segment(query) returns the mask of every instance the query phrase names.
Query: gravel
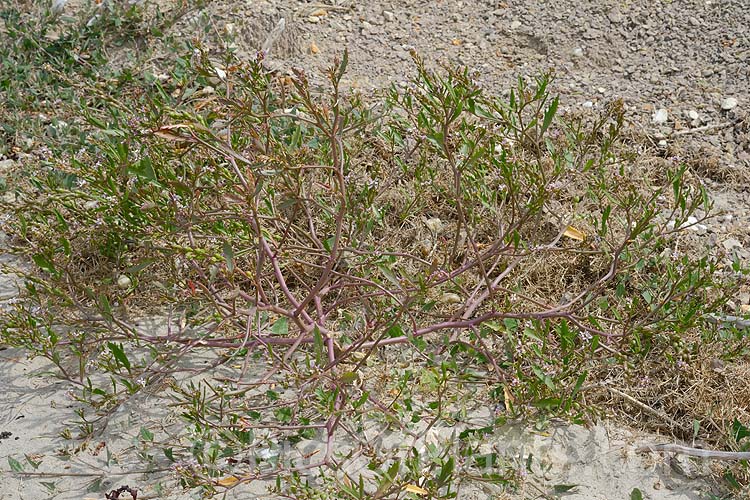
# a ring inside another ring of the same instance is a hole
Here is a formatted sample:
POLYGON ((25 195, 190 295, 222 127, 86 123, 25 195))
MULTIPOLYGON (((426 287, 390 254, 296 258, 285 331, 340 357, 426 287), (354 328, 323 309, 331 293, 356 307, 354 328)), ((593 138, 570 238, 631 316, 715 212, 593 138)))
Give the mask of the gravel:
MULTIPOLYGON (((596 110, 613 99, 623 99, 629 122, 646 134, 657 134, 668 124, 678 130, 732 121, 732 127, 682 136, 669 144, 668 150, 681 156, 705 158, 723 167, 750 170, 750 134, 741 102, 747 101, 750 76, 750 11, 745 0, 685 0, 666 2, 647 0, 583 0, 572 2, 470 0, 447 2, 424 0, 349 1, 304 3, 294 0, 257 1, 214 0, 195 12, 196 21, 206 14, 218 25, 233 23, 246 26, 237 40, 238 56, 250 59, 280 17, 287 18, 287 30, 271 53, 273 62, 282 68, 303 67, 313 82, 324 82, 324 70, 344 48, 349 48, 349 65, 345 83, 367 91, 405 83, 416 72, 405 47, 413 47, 430 64, 464 64, 479 72, 479 81, 490 91, 502 93, 521 76, 533 76, 551 68, 557 76, 551 91, 561 94, 563 106, 589 101, 596 110), (312 57, 309 48, 312 41, 321 50, 312 57)), ((201 31, 182 19, 172 30, 192 38, 201 31)))

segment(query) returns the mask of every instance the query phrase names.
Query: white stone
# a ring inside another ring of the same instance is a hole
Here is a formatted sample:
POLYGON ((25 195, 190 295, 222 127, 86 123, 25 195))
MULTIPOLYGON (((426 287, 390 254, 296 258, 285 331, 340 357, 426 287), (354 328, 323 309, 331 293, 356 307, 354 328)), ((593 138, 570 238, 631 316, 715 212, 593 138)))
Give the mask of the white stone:
POLYGON ((653 113, 652 118, 653 123, 658 124, 665 124, 668 120, 668 112, 665 108, 661 108, 653 113))
POLYGON ((721 104, 721 109, 727 111, 725 110, 730 110, 734 108, 738 105, 738 100, 732 97, 727 97, 729 98, 724 99, 721 104))
POLYGON ((440 299, 440 302, 446 304, 453 304, 462 302, 461 296, 455 293, 447 292, 442 295, 440 299))
POLYGON ((739 249, 743 248, 743 246, 741 242, 736 239, 732 238, 728 238, 730 239, 725 240, 722 244, 726 251, 731 251, 735 249, 739 249))
POLYGON ((117 284, 119 288, 125 290, 130 288, 132 284, 131 280, 128 276, 123 274, 119 276, 117 280, 117 284))

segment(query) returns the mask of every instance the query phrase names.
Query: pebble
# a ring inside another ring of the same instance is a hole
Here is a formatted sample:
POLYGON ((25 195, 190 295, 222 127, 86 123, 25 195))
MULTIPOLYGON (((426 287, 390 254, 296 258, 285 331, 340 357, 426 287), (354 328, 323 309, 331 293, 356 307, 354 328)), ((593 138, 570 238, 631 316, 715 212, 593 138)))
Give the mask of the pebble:
POLYGON ((444 224, 442 220, 438 218, 431 218, 427 220, 426 219, 425 224, 432 233, 437 234, 441 232, 444 228, 444 224))
POLYGON ((729 238, 723 242, 722 245, 725 249, 726 251, 730 252, 735 249, 739 249, 743 248, 743 246, 741 242, 734 238, 729 238))
POLYGON ((699 117, 699 115, 697 111, 693 110, 689 110, 688 112, 687 110, 687 116, 692 120, 697 120, 699 117))
POLYGON ((131 279, 126 275, 125 276, 124 274, 119 276, 117 280, 117 284, 119 288, 125 290, 131 287, 132 283, 131 279))
POLYGON ((658 141, 658 146, 663 149, 667 148, 668 144, 668 141, 665 139, 661 139, 663 140, 658 141))
POLYGON ((618 24, 622 22, 623 21, 623 17, 620 11, 617 7, 615 7, 608 12, 607 16, 610 22, 614 24, 618 24))
POLYGON ((515 30, 519 28, 521 26, 521 22, 519 21, 513 21, 512 23, 511 21, 510 28, 511 30, 515 30))
POLYGON ((663 124, 667 122, 668 120, 668 113, 666 109, 662 108, 660 108, 652 115, 652 119, 653 123, 658 124, 663 124))
POLYGON ((395 16, 393 12, 386 10, 384 10, 383 12, 383 16, 387 22, 393 22, 395 18, 395 16))
POLYGON ((453 293, 448 292, 443 294, 440 299, 440 302, 446 304, 453 304, 458 303, 462 301, 460 295, 453 293))
POLYGON ((584 54, 584 52, 582 48, 581 47, 577 47, 572 50, 572 55, 576 57, 582 57, 584 54))
POLYGON ((738 105, 738 100, 732 97, 728 97, 723 100, 721 104, 721 109, 726 111, 730 110, 734 108, 738 105))
POLYGON ((594 105, 592 101, 587 101, 582 104, 582 106, 585 108, 593 108, 593 104, 594 105))
POLYGON ((700 231, 702 228, 705 232, 706 226, 699 224, 697 224, 698 220, 696 217, 690 216, 682 225, 676 228, 676 221, 674 220, 669 221, 666 226, 669 231, 676 229, 681 230, 685 228, 701 232, 700 231))

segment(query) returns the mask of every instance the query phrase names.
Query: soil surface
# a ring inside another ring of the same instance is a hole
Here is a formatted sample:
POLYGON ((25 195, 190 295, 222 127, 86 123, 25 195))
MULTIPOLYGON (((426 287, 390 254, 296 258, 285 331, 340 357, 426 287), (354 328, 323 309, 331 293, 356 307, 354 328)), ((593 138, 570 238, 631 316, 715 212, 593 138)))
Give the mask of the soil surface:
MULTIPOLYGON (((476 71, 481 84, 500 95, 508 91, 519 77, 530 78, 551 69, 556 76, 551 92, 561 95, 562 112, 593 113, 615 99, 624 100, 632 136, 645 155, 685 162, 709 189, 718 210, 727 212, 696 229, 721 251, 737 254, 747 266, 750 256, 750 195, 745 186, 750 176, 750 90, 750 10, 746 0, 623 0, 580 0, 576 2, 456 0, 347 1, 330 2, 214 0, 192 10, 171 28, 173 35, 203 39, 217 56, 229 34, 233 39, 229 44, 241 58, 253 58, 259 49, 266 49, 268 64, 282 72, 302 67, 314 82, 323 82, 324 70, 347 47, 350 61, 345 83, 368 94, 392 85, 405 86, 416 71, 409 52, 413 49, 430 64, 465 65, 476 71)), ((714 490, 710 468, 679 460, 667 466, 658 455, 635 454, 636 444, 667 442, 671 439, 608 426, 592 428, 561 427, 545 437, 509 427, 507 441, 517 443, 521 454, 532 451, 550 463, 549 470, 536 473, 537 489, 530 488, 518 498, 534 498, 554 485, 577 485, 565 498, 597 499, 628 498, 633 488, 641 488, 645 498, 697 499, 714 490)), ((0 460, 8 464, 8 457, 51 457, 66 444, 60 434, 74 418, 74 404, 53 381, 36 377, 51 368, 40 360, 29 361, 16 349, 0 352, 0 377, 5 387, 0 398, 0 409, 13 408, 0 417, 0 460)), ((71 462, 46 461, 40 470, 24 476, 2 474, 0 499, 102 498, 101 493, 86 491, 96 476, 69 476, 111 469, 110 457, 128 449, 143 422, 169 418, 146 400, 141 408, 124 410, 110 431, 106 451, 92 449, 71 462)), ((118 476, 119 469, 102 481, 104 491, 137 481, 143 492, 138 498, 190 498, 186 493, 157 493, 158 476, 118 476)), ((261 498, 262 484, 232 491, 231 498, 261 498)), ((459 498, 510 498, 500 493, 478 489, 464 491, 459 498)), ((6 275, 0 283, 0 300, 12 298, 13 282, 6 275)), ((739 312, 750 300, 746 292, 731 305, 739 312)), ((173 8, 172 0, 158 0, 162 8, 173 8)), ((76 9, 76 0, 71 0, 65 8, 76 9)))
MULTIPOLYGON (((415 69, 408 51, 414 50, 429 62, 463 65, 477 72, 479 81, 494 92, 507 92, 519 77, 531 78, 551 69, 557 77, 552 91, 562 95, 565 108, 597 108, 614 99, 624 99, 632 123, 643 130, 668 155, 700 154, 705 161, 718 161, 728 170, 723 173, 744 178, 750 162, 747 116, 750 73, 750 10, 744 1, 579 1, 575 2, 402 0, 364 2, 342 1, 332 6, 294 1, 252 2, 212 1, 204 10, 210 13, 217 29, 234 34, 234 48, 241 57, 253 57, 258 48, 267 48, 271 60, 286 67, 298 66, 317 77, 345 47, 349 50, 348 76, 353 86, 367 90, 406 84, 415 69), (282 17, 286 28, 278 37, 272 31, 282 17)), ((205 12, 196 12, 174 27, 185 36, 196 36, 191 29, 205 12)))

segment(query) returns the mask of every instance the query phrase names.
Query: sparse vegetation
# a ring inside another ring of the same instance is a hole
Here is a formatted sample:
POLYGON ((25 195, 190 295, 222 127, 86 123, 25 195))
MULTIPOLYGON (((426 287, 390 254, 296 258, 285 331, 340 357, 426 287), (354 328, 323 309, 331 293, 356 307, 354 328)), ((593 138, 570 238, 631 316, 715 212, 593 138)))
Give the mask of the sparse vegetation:
MULTIPOLYGON (((618 393, 653 395, 668 383, 676 394, 706 375, 702 367, 711 360, 747 359, 747 331, 720 324, 724 304, 746 269, 725 269, 716 255, 695 250, 684 227, 712 216, 704 188, 684 165, 658 171, 642 165, 620 138, 624 113, 616 100, 594 121, 559 115, 550 75, 519 81, 507 100, 485 93, 465 68, 428 69, 415 53, 416 78, 410 88, 366 97, 341 86, 348 54, 333 63, 326 88, 312 88, 303 71, 287 77, 266 70, 262 55, 250 62, 212 59, 198 43, 183 47, 165 78, 108 68, 106 44, 157 35, 135 7, 49 42, 44 29, 34 33, 14 9, 4 9, 5 31, 18 42, 2 48, 5 156, 24 149, 24 138, 46 142, 42 161, 29 161, 7 186, 16 194, 4 209, 14 215, 5 224, 16 253, 28 257, 24 295, 2 318, 2 341, 52 361, 81 404, 78 440, 94 439, 120 405, 142 393, 160 393, 183 419, 172 433, 142 428, 138 452, 149 467, 171 467, 182 487, 203 487, 207 496, 258 479, 278 478, 277 491, 295 498, 454 498, 462 481, 487 481, 511 490, 523 482, 518 464, 481 445, 492 425, 518 418, 541 423, 555 416, 577 422, 628 411, 618 393), (418 449, 426 435, 454 426, 452 440, 418 449), (493 407, 490 426, 471 425, 470 415, 480 407, 493 407), (409 450, 384 444, 391 433, 413 443, 409 450), (163 318, 164 332, 140 326, 148 317, 163 318), (45 124, 26 117, 49 112, 45 124)), ((731 404, 707 408, 683 398, 665 395, 662 409, 638 415, 644 427, 667 425, 675 435, 738 450, 748 448, 748 410, 731 404), (697 424, 711 416, 712 428, 697 424)), ((748 469, 741 465, 727 472, 738 488, 747 487, 748 469)))

